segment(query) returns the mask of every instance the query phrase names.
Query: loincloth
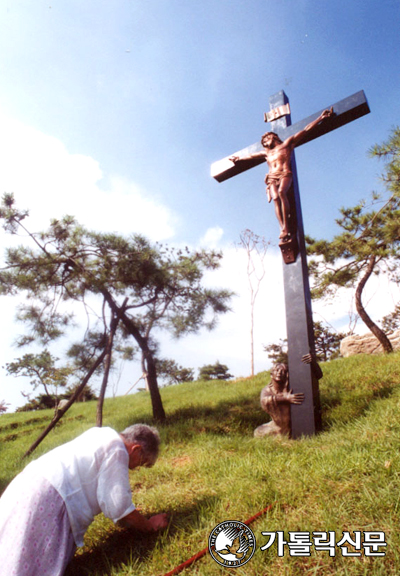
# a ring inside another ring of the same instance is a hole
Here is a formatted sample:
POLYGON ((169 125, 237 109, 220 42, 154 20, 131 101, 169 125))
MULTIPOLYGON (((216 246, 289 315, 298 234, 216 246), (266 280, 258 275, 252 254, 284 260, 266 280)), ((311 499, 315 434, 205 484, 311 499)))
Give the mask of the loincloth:
POLYGON ((291 171, 279 171, 272 174, 267 174, 265 178, 265 183, 268 187, 272 185, 276 185, 278 188, 283 177, 290 177, 292 178, 293 175, 291 171))

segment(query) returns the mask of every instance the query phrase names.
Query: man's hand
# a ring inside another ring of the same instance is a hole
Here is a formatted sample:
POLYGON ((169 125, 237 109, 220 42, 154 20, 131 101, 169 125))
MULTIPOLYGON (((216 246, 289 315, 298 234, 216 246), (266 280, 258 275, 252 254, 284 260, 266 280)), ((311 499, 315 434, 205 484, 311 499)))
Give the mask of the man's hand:
POLYGON ((230 159, 229 160, 235 164, 236 164, 236 163, 239 159, 239 157, 237 156, 232 156, 228 158, 230 159))
POLYGON ((165 513, 161 513, 153 516, 148 519, 144 516, 137 510, 135 510, 120 520, 119 523, 121 526, 129 528, 133 528, 139 531, 149 533, 158 531, 163 529, 167 527, 168 523, 168 515, 165 513))
POLYGON ((149 520, 148 520, 152 527, 154 531, 156 531, 164 529, 168 526, 168 515, 165 513, 160 513, 149 518, 149 520))

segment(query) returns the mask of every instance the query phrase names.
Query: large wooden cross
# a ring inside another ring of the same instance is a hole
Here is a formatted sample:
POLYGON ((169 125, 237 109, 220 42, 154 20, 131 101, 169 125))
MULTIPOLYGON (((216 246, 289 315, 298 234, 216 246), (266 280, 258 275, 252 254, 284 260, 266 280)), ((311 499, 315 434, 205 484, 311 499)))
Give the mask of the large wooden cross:
MULTIPOLYGON (((304 393, 304 402, 299 405, 291 405, 291 419, 292 437, 296 438, 302 435, 312 435, 319 429, 321 420, 318 381, 311 364, 302 362, 302 357, 307 353, 315 354, 314 336, 310 292, 302 216, 294 153, 291 158, 292 184, 293 219, 296 223, 293 240, 296 247, 288 254, 282 246, 285 300, 288 347, 288 363, 291 387, 294 393, 304 393)), ((300 145, 346 124, 370 112, 364 92, 361 91, 333 105, 333 115, 322 122, 302 139, 300 145)), ((276 133, 282 141, 299 132, 319 117, 319 112, 293 125, 291 123, 289 102, 285 93, 281 91, 270 98, 270 112, 265 115, 265 120, 270 122, 272 131, 276 133)), ((261 163, 266 160, 260 157, 240 162, 232 162, 231 157, 242 158, 263 151, 261 141, 212 164, 211 174, 217 181, 221 182, 261 163)))

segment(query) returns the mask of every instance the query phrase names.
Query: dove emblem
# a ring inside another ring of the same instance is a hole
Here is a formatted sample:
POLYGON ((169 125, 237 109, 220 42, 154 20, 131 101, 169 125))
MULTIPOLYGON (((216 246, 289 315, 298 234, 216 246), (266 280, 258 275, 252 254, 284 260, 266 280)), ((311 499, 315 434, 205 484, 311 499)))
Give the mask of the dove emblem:
POLYGON ((238 567, 248 562, 253 555, 255 550, 255 538, 253 533, 247 525, 237 521, 225 521, 215 527, 210 536, 209 541, 209 551, 214 560, 224 567, 238 567))

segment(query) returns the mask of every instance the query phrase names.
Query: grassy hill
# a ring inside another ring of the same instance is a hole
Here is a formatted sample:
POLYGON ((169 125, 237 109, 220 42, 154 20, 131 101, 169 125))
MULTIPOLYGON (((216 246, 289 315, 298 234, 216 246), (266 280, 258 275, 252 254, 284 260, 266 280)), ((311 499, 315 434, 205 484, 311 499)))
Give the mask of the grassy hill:
MULTIPOLYGON (((120 576, 125 575, 162 576, 206 546, 210 532, 219 523, 226 520, 246 520, 273 502, 271 510, 251 524, 257 543, 256 554, 243 568, 231 569, 234 574, 254 576, 337 575, 398 575, 400 570, 399 505, 400 497, 400 354, 383 357, 361 356, 336 360, 323 365, 324 377, 320 383, 324 430, 317 436, 294 441, 273 438, 253 439, 253 429, 268 419, 259 406, 259 392, 270 381, 267 373, 234 382, 195 382, 164 388, 161 393, 168 417, 166 423, 159 427, 164 447, 155 468, 132 471, 131 481, 135 502, 146 515, 166 510, 171 518, 169 528, 162 534, 148 537, 118 528, 100 514, 87 533, 85 547, 78 552, 68 571, 68 576, 120 576), (332 558, 327 551, 315 551, 313 546, 309 557, 290 556, 286 545, 283 558, 278 556, 275 544, 266 551, 259 550, 268 541, 261 531, 284 531, 288 541, 288 532, 334 531, 338 541, 344 531, 384 531, 387 544, 384 557, 366 557, 362 548, 361 557, 343 557, 340 548, 332 558)), ((0 490, 25 464, 19 458, 52 416, 50 411, 1 415, 0 420, 0 490)), ((150 401, 146 392, 130 396, 106 400, 103 423, 119 430, 134 422, 152 423, 150 401)), ((38 448, 32 458, 79 434, 95 423, 95 402, 73 406, 62 422, 38 448)), ((207 554, 182 573, 205 576, 227 573, 207 554)))

